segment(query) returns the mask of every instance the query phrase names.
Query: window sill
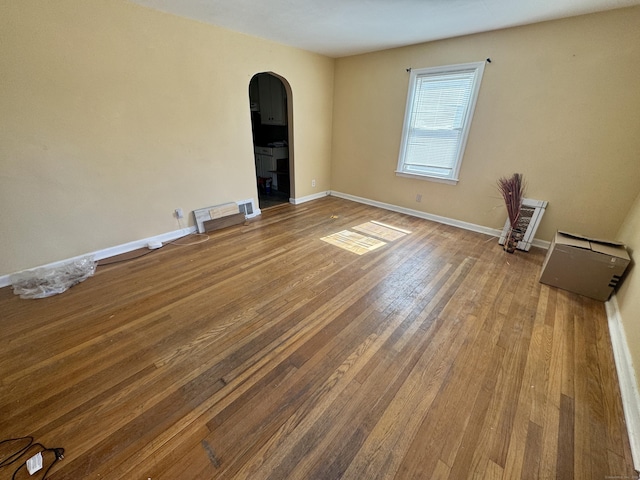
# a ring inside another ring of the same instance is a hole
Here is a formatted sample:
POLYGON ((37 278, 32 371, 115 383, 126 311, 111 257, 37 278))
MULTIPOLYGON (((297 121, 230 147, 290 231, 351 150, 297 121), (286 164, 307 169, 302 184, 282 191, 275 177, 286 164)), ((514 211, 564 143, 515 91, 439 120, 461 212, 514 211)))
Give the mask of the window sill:
POLYGON ((408 173, 400 171, 396 171, 396 176, 411 178, 429 181, 440 183, 443 183, 451 185, 455 185, 458 183, 459 179, 449 179, 437 177, 430 176, 422 174, 418 174, 408 173))

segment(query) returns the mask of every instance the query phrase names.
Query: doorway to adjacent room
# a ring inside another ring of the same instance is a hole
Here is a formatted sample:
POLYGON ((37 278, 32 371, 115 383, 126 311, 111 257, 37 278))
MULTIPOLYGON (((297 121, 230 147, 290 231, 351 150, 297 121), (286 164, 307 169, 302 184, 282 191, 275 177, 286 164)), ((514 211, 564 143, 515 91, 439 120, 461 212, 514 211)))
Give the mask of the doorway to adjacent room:
POLYGON ((271 73, 257 73, 250 81, 249 92, 255 164, 255 176, 260 210, 290 202, 292 190, 292 168, 289 120, 290 102, 286 80, 271 73))

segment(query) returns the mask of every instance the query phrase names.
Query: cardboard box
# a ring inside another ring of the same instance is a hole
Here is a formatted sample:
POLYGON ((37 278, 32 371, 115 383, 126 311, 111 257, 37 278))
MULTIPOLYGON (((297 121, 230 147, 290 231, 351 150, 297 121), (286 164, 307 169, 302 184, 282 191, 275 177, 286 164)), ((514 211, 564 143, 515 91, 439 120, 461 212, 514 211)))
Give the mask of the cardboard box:
POLYGON ((546 256, 539 281, 543 283, 606 302, 610 296, 630 262, 630 257, 624 245, 617 242, 595 239, 565 232, 558 231, 555 236, 546 256))

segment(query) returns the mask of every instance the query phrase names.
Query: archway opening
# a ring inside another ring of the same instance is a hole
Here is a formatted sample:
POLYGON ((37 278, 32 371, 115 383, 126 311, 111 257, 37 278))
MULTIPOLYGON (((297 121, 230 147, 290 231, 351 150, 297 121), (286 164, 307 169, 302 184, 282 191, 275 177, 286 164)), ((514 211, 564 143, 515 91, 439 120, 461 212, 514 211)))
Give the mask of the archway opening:
POLYGON ((250 81, 249 91, 257 189, 260 209, 269 208, 290 202, 292 192, 293 164, 292 159, 290 113, 290 100, 287 87, 281 78, 273 74, 265 72, 256 74, 250 81))

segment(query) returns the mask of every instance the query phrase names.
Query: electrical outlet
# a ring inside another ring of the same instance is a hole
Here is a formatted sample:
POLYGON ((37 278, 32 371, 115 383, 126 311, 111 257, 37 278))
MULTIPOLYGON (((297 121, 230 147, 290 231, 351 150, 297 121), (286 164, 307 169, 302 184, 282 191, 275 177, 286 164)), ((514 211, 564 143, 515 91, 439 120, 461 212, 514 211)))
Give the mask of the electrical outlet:
POLYGON ((311 186, 314 187, 316 186, 316 181, 314 178, 311 182, 311 186))
POLYGON ((182 208, 178 208, 175 210, 175 214, 176 218, 181 219, 184 217, 183 211, 182 208))
POLYGON ((420 203, 422 199, 422 195, 417 193, 415 198, 416 202, 420 203))

